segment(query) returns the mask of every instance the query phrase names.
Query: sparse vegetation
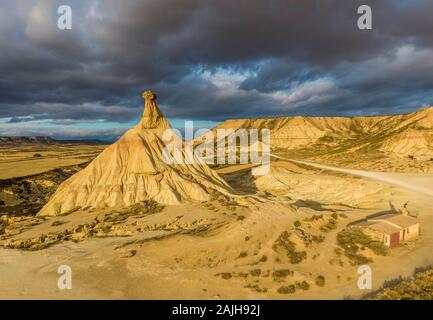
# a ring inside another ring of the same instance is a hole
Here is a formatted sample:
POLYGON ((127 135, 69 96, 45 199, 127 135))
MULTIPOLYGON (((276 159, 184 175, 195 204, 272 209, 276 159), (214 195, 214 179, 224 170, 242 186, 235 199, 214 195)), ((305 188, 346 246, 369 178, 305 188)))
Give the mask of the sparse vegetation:
POLYGON ((4 180, 0 180, 0 190, 9 190, 17 201, 13 205, 7 206, 2 206, 0 209, 0 214, 6 213, 10 216, 15 216, 34 215, 39 211, 59 185, 63 181, 86 166, 86 164, 81 164, 52 170, 42 173, 27 177, 13 178, 4 180))
POLYGON ((384 244, 378 241, 371 241, 368 246, 375 254, 385 256, 388 254, 389 250, 384 244))
POLYGON ((303 220, 305 221, 310 222, 318 221, 323 219, 323 214, 319 214, 317 215, 315 214, 310 217, 303 220))
POLYGON ((295 282, 296 289, 304 290, 308 290, 310 287, 310 286, 307 281, 303 280, 305 281, 299 282, 295 282))
POLYGON ((232 274, 228 272, 222 272, 224 273, 219 273, 214 276, 219 276, 223 279, 228 280, 232 278, 232 274))
POLYGON ((391 300, 433 300, 433 267, 428 267, 426 268, 422 268, 421 271, 415 271, 413 276, 409 278, 404 278, 400 277, 392 280, 386 281, 380 290, 366 296, 364 299, 391 300))
POLYGON ((381 242, 372 240, 370 236, 366 235, 360 228, 355 228, 353 227, 345 229, 338 233, 337 238, 337 243, 344 251, 345 256, 347 256, 353 264, 358 265, 364 264, 372 261, 371 259, 364 256, 358 253, 362 247, 370 248, 375 254, 380 255, 387 255, 389 249, 381 242))
MULTIPOLYGON (((131 230, 127 228, 118 228, 119 224, 131 217, 135 215, 143 215, 152 214, 162 210, 162 206, 151 200, 149 200, 118 211, 109 212, 100 216, 96 216, 92 222, 75 225, 74 227, 47 233, 32 238, 24 239, 11 239, 4 246, 9 248, 33 251, 41 250, 60 242, 69 241, 80 241, 91 238, 97 237, 101 238, 106 237, 127 237, 131 235, 131 230)), ((31 225, 36 225, 40 223, 41 219, 30 217, 24 217, 21 219, 28 219, 31 225)), ((51 226, 56 226, 64 224, 58 221, 54 221, 51 226)), ((163 225, 158 228, 162 229, 166 228, 166 225, 163 225)))
POLYGON ((243 258, 248 256, 248 253, 246 251, 242 251, 241 253, 240 251, 239 258, 243 258))
POLYGON ((259 262, 266 262, 268 259, 266 255, 263 255, 259 260, 259 262))
POLYGON ((317 235, 319 236, 313 235, 312 234, 311 238, 313 242, 318 243, 322 243, 325 239, 326 238, 322 235, 317 235))
POLYGON ((315 283, 317 286, 324 287, 326 282, 325 277, 322 275, 320 275, 315 278, 315 283))
POLYGON ((272 273, 272 277, 275 279, 285 278, 289 276, 293 276, 294 272, 288 269, 278 269, 280 270, 276 270, 272 273))
POLYGON ((296 244, 292 241, 289 239, 290 235, 290 233, 286 231, 280 234, 280 235, 273 245, 273 249, 277 251, 281 250, 285 252, 285 253, 289 259, 290 263, 295 264, 301 263, 307 257, 307 253, 304 251, 296 251, 296 244))
POLYGON ((322 232, 329 232, 337 228, 338 225, 336 219, 335 219, 332 217, 327 223, 319 227, 322 232))
POLYGON ((296 292, 296 289, 295 285, 291 284, 293 285, 284 286, 280 286, 282 287, 278 288, 277 292, 281 294, 292 294, 296 292))
MULTIPOLYGON (((79 241, 85 237, 106 236, 110 234, 121 236, 130 231, 132 236, 127 244, 141 251, 129 250, 128 256, 134 256, 137 252, 141 253, 130 266, 139 266, 142 257, 146 256, 146 268, 155 265, 162 268, 161 274, 170 277, 174 261, 181 268, 192 268, 198 272, 192 272, 192 285, 198 284, 199 294, 204 283, 195 281, 206 277, 205 272, 209 272, 217 283, 224 282, 222 290, 211 288, 205 298, 216 296, 225 297, 228 291, 235 296, 249 294, 243 286, 257 292, 267 292, 266 284, 274 294, 307 293, 303 290, 326 288, 323 292, 338 290, 338 286, 347 286, 346 280, 351 276, 351 283, 355 283, 356 272, 352 275, 337 267, 338 263, 346 268, 349 264, 348 259, 355 264, 367 263, 372 252, 385 255, 388 249, 380 243, 353 229, 346 229, 338 234, 334 254, 331 240, 342 227, 348 215, 338 212, 350 212, 350 220, 369 212, 382 207, 395 190, 359 180, 361 189, 351 189, 350 182, 345 192, 362 195, 363 199, 340 196, 339 187, 346 188, 345 182, 352 178, 345 176, 345 180, 335 182, 329 173, 330 179, 328 193, 335 191, 334 197, 313 192, 317 190, 308 180, 306 189, 299 188, 283 197, 277 191, 271 200, 261 196, 262 189, 258 183, 256 192, 265 203, 251 206, 251 210, 245 205, 240 205, 229 197, 218 195, 214 199, 205 203, 206 210, 197 203, 185 203, 160 215, 146 216, 160 210, 157 204, 151 202, 130 207, 126 210, 120 207, 109 209, 89 211, 81 220, 79 214, 66 217, 46 218, 42 224, 44 229, 37 229, 22 236, 37 236, 43 230, 46 234, 22 243, 11 241, 12 247, 36 250, 61 241, 79 241), (196 224, 212 225, 217 232, 205 232, 210 241, 203 242, 187 235, 194 235, 196 224), (153 245, 158 238, 151 238, 143 234, 138 237, 137 232, 161 230, 165 237, 175 237, 169 244, 153 245), (272 219, 260 219, 260 210, 277 211, 272 219), (282 198, 285 208, 280 204, 275 209, 271 206, 282 198), (151 242, 143 248, 141 244, 141 237, 151 242), (295 266, 288 263, 297 264, 304 262, 308 252, 310 262, 295 266), (59 226, 68 223, 59 234, 60 227, 50 229, 50 225, 59 226), (287 226, 280 235, 274 231, 282 226, 287 226), (335 258, 336 262, 332 268, 326 262, 335 258), (94 226, 87 223, 93 219, 93 212, 96 216, 94 226), (357 205, 364 200, 373 206, 357 205), (118 226, 118 234, 112 231, 111 226, 118 226), (341 271, 341 276, 326 270, 341 271), (304 198, 313 198, 313 200, 298 200, 298 196, 304 198), (284 210, 290 213, 279 216, 279 212, 284 210), (218 269, 227 265, 234 269, 218 269), (269 252, 270 246, 278 253, 269 252), (186 235, 189 242, 182 242, 186 235), (112 210, 116 212, 105 216, 112 210), (238 237, 233 240, 232 234, 238 237), (231 271, 216 274, 220 271, 231 271), (300 208, 293 205, 294 201, 300 208)), ((16 179, 13 185, 5 185, 6 192, 0 196, 11 206, 21 200, 32 203, 32 193, 47 189, 47 195, 58 186, 58 182, 38 177, 27 177, 23 179, 16 179), (14 196, 21 197, 16 202, 14 196)), ((416 283, 418 275, 411 279, 397 279, 380 294, 380 298, 414 299, 427 298, 426 291, 432 293, 433 273, 416 283)), ((308 175, 291 164, 287 166, 297 179, 302 180, 308 175)), ((416 250, 415 254, 401 255, 406 267, 414 261, 419 261, 416 250)), ((35 148, 26 157, 31 159, 33 152, 43 152, 35 148)), ((17 222, 7 211, 5 218, 17 222)), ((121 257, 122 251, 115 250, 115 258, 121 257)), ((406 158, 406 162, 416 166, 418 161, 410 161, 406 158)), ((9 244, 9 238, 1 237, 2 241, 9 244)), ((292 177, 282 182, 292 183, 292 177)), ((305 171, 312 172, 311 168, 305 166, 305 171)), ((426 210, 419 206, 421 215, 426 210)), ((116 246, 124 240, 115 240, 116 246)), ((10 209, 0 207, 0 212, 10 209)), ((0 186, 9 182, 2 180, 0 186)), ((0 220, 0 234, 3 225, 0 220)), ((44 151, 45 158, 50 154, 44 151)), ((42 160, 33 160, 36 164, 42 160)), ((5 203, 0 199, 0 205, 5 203)))
POLYGON ((261 269, 252 269, 254 270, 250 270, 250 275, 254 277, 259 277, 261 274, 261 269))
POLYGON ((248 273, 242 272, 240 272, 236 274, 236 277, 245 278, 247 278, 248 277, 248 273))
POLYGON ((236 202, 238 201, 233 200, 229 200, 226 204, 228 206, 237 206, 240 205, 236 202))
POLYGON ((262 288, 257 284, 249 284, 245 286, 245 288, 249 288, 255 290, 253 291, 264 293, 268 291, 268 289, 266 288, 262 288))

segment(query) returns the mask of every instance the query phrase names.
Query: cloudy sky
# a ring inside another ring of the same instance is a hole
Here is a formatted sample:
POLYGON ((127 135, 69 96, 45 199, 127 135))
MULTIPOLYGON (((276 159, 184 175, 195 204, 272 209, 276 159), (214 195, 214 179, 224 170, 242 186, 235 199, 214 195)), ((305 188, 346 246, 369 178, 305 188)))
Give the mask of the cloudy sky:
POLYGON ((145 89, 156 90, 161 109, 177 126, 181 126, 184 119, 197 121, 198 127, 209 127, 227 118, 266 117, 292 115, 367 115, 409 112, 433 104, 433 0, 361 0, 301 0, 73 0, 1 0, 0 5, 0 135, 49 135, 59 138, 89 138, 114 139, 139 120, 143 105, 140 93, 145 89), (373 30, 357 29, 357 8, 362 4, 369 4, 373 11, 373 30), (57 7, 66 3, 72 7, 72 30, 58 30, 57 25, 57 7))

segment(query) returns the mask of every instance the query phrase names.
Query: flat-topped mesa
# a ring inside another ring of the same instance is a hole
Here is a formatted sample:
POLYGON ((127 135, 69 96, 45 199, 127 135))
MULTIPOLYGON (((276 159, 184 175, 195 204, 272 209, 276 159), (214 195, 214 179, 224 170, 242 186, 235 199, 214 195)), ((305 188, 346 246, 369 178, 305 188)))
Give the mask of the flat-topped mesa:
POLYGON ((171 128, 171 126, 157 106, 157 97, 155 93, 151 91, 144 91, 142 95, 145 101, 143 116, 140 123, 143 129, 156 129, 154 128, 163 129, 167 129, 171 128))

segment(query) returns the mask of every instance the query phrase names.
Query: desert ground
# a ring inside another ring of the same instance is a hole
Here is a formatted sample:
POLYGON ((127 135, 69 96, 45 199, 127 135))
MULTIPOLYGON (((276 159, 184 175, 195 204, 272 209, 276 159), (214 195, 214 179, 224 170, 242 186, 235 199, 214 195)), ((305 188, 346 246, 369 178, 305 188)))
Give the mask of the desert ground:
POLYGON ((102 150, 107 146, 101 145, 77 145, 68 144, 64 145, 40 145, 18 146, 0 146, 0 180, 28 176, 41 173, 51 170, 68 166, 77 165, 87 162, 92 159, 102 150))
POLYGON ((431 207, 433 174, 420 172, 402 173, 343 169, 333 166, 295 160, 279 155, 273 156, 269 175, 253 177, 249 165, 233 165, 218 169, 219 174, 236 192, 231 196, 215 192, 208 201, 183 203, 176 205, 160 205, 150 201, 123 209, 102 209, 78 210, 67 215, 48 217, 35 214, 48 200, 60 183, 83 168, 104 147, 82 146, 19 147, 3 151, 3 166, 0 197, 4 204, 0 208, 7 221, 0 230, 0 298, 7 299, 288 299, 359 299, 369 291, 357 288, 357 262, 347 256, 337 241, 337 235, 351 222, 376 212, 398 210, 409 200, 409 210, 418 216, 421 226, 420 238, 392 249, 386 256, 377 255, 367 248, 362 248, 360 254, 368 260, 373 272, 373 290, 379 289, 384 281, 412 274, 415 268, 432 264, 433 231, 433 214, 431 207), (60 290, 57 285, 59 265, 69 265, 72 269, 72 290, 60 290), (41 153, 43 157, 33 160, 32 153, 41 153))
POLYGON ((166 143, 162 136, 172 127, 158 107, 156 93, 144 91, 145 108, 141 121, 110 146, 92 145, 7 146, 2 149, 0 191, 0 298, 8 299, 361 299, 379 290, 379 296, 400 297, 398 291, 385 293, 384 281, 410 286, 421 282, 421 294, 404 292, 406 298, 423 297, 433 286, 428 273, 409 279, 415 271, 433 265, 433 212, 431 208, 433 194, 432 149, 433 108, 425 109, 411 114, 379 117, 297 117, 225 121, 219 128, 271 128, 271 159, 269 171, 262 175, 254 175, 253 164, 240 164, 211 166, 190 157, 184 149, 167 152, 190 160, 179 163, 167 161, 166 143), (390 248, 347 225, 377 213, 403 213, 417 218, 421 229, 419 237, 390 248), (364 290, 358 287, 358 266, 367 264, 372 269, 372 288, 364 290), (60 266, 68 266, 72 272, 72 287, 66 289, 58 284, 60 266))

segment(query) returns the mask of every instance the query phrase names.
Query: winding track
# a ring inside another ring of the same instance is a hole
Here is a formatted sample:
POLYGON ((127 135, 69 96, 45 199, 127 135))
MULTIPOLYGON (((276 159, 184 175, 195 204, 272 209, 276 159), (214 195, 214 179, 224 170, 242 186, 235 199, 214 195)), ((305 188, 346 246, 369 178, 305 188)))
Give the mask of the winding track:
POLYGON ((409 181, 408 179, 404 179, 404 175, 393 175, 388 173, 380 172, 373 172, 361 170, 353 169, 347 169, 329 166, 310 162, 298 160, 291 159, 274 155, 270 156, 276 158, 283 160, 289 161, 295 163, 302 164, 321 169, 344 173, 357 176, 364 177, 397 186, 424 194, 429 196, 433 196, 433 181, 432 184, 432 188, 428 188, 424 186, 417 184, 416 181, 409 181))

